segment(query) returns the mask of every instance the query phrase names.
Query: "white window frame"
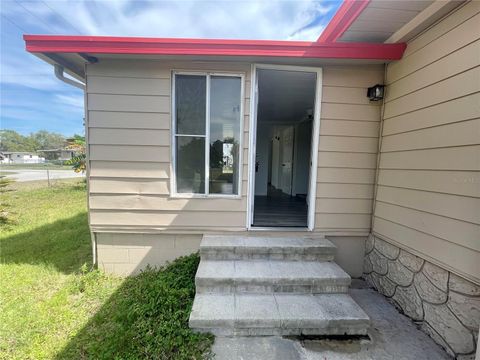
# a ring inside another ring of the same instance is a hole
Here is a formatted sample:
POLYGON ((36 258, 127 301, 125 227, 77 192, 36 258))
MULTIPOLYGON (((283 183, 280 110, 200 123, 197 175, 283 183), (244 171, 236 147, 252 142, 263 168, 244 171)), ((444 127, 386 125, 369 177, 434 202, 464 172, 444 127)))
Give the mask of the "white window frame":
POLYGON ((244 92, 245 73, 202 71, 194 71, 172 70, 171 99, 171 141, 170 190, 170 197, 175 198, 218 198, 241 199, 243 186, 242 180, 243 160, 244 106, 245 99, 244 92), (240 91, 240 120, 239 151, 238 160, 239 164, 238 173, 238 194, 209 194, 209 187, 210 155, 210 81, 212 76, 235 77, 240 79, 241 88, 240 91), (206 115, 205 124, 206 126, 205 135, 176 134, 176 75, 189 75, 206 76, 206 115), (205 194, 193 193, 178 193, 176 179, 176 139, 178 136, 199 137, 205 138, 205 194))

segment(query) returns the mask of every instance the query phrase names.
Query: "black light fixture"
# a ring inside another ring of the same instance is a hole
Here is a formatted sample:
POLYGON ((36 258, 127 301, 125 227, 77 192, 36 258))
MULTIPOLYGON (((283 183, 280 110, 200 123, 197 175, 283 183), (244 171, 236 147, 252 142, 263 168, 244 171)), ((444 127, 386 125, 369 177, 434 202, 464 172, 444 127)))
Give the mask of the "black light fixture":
POLYGON ((372 87, 368 88, 367 95, 368 99, 372 101, 378 101, 383 99, 384 97, 384 85, 377 84, 372 87))

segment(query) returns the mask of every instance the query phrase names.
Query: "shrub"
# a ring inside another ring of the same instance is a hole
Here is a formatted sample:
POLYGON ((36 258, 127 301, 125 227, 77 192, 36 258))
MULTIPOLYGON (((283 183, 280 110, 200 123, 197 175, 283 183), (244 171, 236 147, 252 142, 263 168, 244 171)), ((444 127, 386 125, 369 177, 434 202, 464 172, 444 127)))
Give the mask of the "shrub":
MULTIPOLYGON (((102 308, 82 332, 72 341, 59 358, 133 359, 201 359, 210 355, 209 350, 213 340, 213 335, 194 333, 188 326, 188 320, 195 294, 194 279, 200 256, 193 254, 176 260, 167 266, 159 269, 149 268, 134 277, 127 278, 119 289, 102 308)), ((83 292, 90 282, 86 278, 78 289, 83 292)))

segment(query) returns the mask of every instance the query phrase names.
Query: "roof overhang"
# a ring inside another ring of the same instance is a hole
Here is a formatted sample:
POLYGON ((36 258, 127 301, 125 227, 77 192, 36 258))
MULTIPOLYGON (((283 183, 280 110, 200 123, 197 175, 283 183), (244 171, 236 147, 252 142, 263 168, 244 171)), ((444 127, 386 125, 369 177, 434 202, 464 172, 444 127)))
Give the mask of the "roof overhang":
POLYGON ((350 43, 360 42, 377 43, 394 43, 407 42, 457 7, 463 4, 466 0, 399 0, 395 1, 375 0, 345 0, 342 4, 317 41, 321 42, 350 43))
POLYGON ((81 64, 87 62, 93 57, 102 55, 126 55, 138 57, 145 56, 162 56, 218 58, 232 57, 253 59, 257 58, 312 59, 366 60, 386 62, 400 59, 405 49, 405 44, 333 43, 325 43, 301 41, 238 40, 208 39, 149 38, 131 37, 74 36, 24 35, 26 50, 40 57, 50 63, 58 63, 66 69, 75 77, 82 77, 83 71, 81 64))

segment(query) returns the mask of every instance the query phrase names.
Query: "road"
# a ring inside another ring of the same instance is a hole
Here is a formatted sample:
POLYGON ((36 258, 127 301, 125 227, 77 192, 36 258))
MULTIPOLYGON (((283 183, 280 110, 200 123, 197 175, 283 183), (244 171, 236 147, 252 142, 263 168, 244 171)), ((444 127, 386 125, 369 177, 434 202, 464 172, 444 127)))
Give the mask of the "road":
POLYGON ((45 169, 40 170, 24 169, 7 170, 1 169, 2 173, 5 173, 6 177, 13 179, 19 182, 33 181, 44 180, 48 180, 48 176, 52 180, 72 178, 81 178, 86 175, 81 173, 76 173, 72 170, 48 170, 48 175, 47 174, 47 170, 45 169), (13 174, 7 174, 11 172, 13 174))

